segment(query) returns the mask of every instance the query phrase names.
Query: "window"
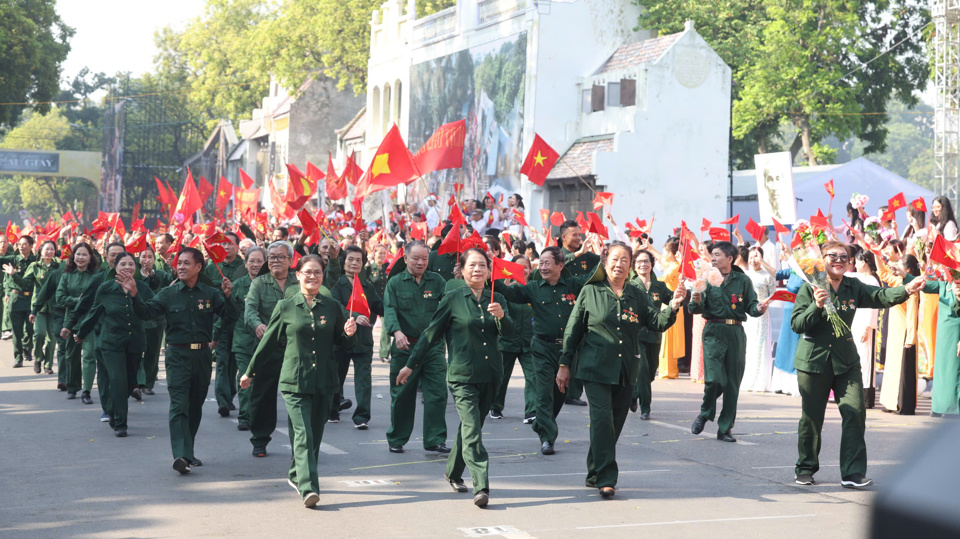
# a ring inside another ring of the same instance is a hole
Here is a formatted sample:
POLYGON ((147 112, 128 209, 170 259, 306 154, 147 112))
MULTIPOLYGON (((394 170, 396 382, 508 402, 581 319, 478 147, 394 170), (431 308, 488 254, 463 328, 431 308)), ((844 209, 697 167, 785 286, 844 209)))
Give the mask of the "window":
POLYGON ((607 93, 606 106, 611 107, 617 107, 621 106, 621 99, 620 82, 610 82, 607 86, 607 93))
POLYGON ((591 92, 591 111, 600 111, 604 110, 604 106, 605 102, 604 98, 605 88, 603 85, 593 85, 591 92))
POLYGON ((632 106, 636 105, 636 79, 621 79, 619 86, 619 100, 620 106, 632 106))
POLYGON ((588 113, 592 111, 591 102, 591 90, 587 89, 581 91, 581 113, 588 113))

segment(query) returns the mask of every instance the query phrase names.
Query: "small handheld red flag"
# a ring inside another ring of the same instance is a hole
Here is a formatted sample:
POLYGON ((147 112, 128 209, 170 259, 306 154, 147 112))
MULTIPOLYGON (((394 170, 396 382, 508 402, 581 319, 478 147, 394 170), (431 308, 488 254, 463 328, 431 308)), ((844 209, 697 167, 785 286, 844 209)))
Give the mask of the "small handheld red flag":
POLYGON ((831 180, 824 184, 824 186, 826 190, 830 196, 831 200, 834 198, 835 194, 834 184, 834 180, 832 178, 831 180))
POLYGON ((605 192, 598 192, 595 197, 593 201, 593 206, 594 210, 599 210, 606 205, 612 206, 614 195, 613 193, 605 192))
POLYGON ((514 217, 518 224, 524 227, 528 227, 529 226, 522 211, 518 209, 513 210, 514 217))
POLYGON ((699 254, 694 250, 689 242, 685 242, 681 258, 681 275, 685 278, 691 280, 696 280, 696 270, 694 262, 700 258, 699 254))
POLYGON ((146 250, 147 246, 146 234, 141 234, 136 238, 129 243, 125 245, 125 250, 132 254, 138 254, 146 250))
POLYGON ((449 219, 453 225, 466 224, 466 220, 463 215, 458 205, 454 204, 451 208, 449 219))
POLYGON ((734 226, 738 225, 740 215, 738 214, 730 218, 719 222, 719 224, 724 225, 734 225, 734 226))
POLYGON ((551 225, 549 221, 550 215, 550 210, 543 208, 539 210, 541 219, 542 226, 545 228, 551 225))
POLYGON ((524 266, 518 263, 507 261, 503 259, 497 258, 493 260, 492 269, 491 280, 504 279, 512 279, 522 285, 526 285, 525 270, 524 266))
POLYGON ((709 234, 710 238, 714 241, 723 241, 730 242, 732 237, 727 229, 714 227, 714 228, 709 229, 709 234))
POLYGON ((906 207, 906 201, 903 191, 888 200, 888 209, 894 213, 898 210, 902 208, 906 207))
POLYGON ((705 218, 702 218, 701 232, 705 232, 710 230, 712 228, 712 224, 711 221, 705 218))
POLYGON ((530 181, 539 186, 543 185, 550 171, 559 159, 559 154, 542 139, 539 135, 535 134, 535 138, 521 167, 520 173, 526 175, 530 181))
POLYGON ((759 243, 761 241, 762 235, 765 229, 757 223, 750 217, 745 228, 749 234, 753 237, 755 241, 759 243))
POLYGON ((550 223, 555 226, 561 226, 566 220, 566 218, 562 212, 554 212, 550 217, 550 223))
POLYGON ((450 254, 456 254, 460 252, 460 225, 455 223, 446 236, 442 241, 437 252, 439 255, 450 254))
POLYGON ((318 226, 316 222, 306 209, 302 209, 298 214, 298 217, 301 223, 303 228, 302 232, 304 236, 310 236, 317 230, 318 226))
POLYGON ((923 197, 919 197, 909 204, 914 210, 926 212, 927 208, 923 197))
POLYGON ((790 292, 786 290, 777 290, 769 299, 768 301, 782 301, 787 302, 794 303, 796 299, 796 294, 790 292))
POLYGON ((789 233, 789 230, 783 225, 776 220, 777 219, 772 218, 774 225, 776 236, 777 243, 780 241, 780 234, 784 234, 789 233))
POLYGON ((348 310, 350 314, 355 313, 365 316, 369 318, 372 315, 361 283, 358 274, 354 274, 352 292, 348 304, 348 310))

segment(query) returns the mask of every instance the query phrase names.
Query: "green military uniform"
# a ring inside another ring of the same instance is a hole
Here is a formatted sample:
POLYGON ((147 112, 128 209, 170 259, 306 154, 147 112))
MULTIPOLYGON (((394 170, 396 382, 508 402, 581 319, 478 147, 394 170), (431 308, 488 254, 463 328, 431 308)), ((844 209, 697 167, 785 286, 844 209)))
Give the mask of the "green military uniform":
MULTIPOLYGON (((157 380, 159 369, 159 358, 166 324, 163 316, 143 321, 143 325, 146 343, 140 368, 137 375, 137 384, 144 389, 152 391, 157 380)), ((174 276, 165 270, 157 269, 155 264, 153 275, 143 277, 143 281, 147 284, 154 294, 174 281, 174 276)))
MULTIPOLYGON (((659 354, 663 332, 652 331, 645 327, 641 327, 637 338, 639 343, 641 361, 633 398, 639 401, 639 408, 641 413, 649 413, 652 400, 652 383, 655 377, 659 363, 659 354)), ((651 282, 648 290, 641 278, 635 278, 631 283, 647 296, 656 309, 661 310, 671 299, 674 293, 652 273, 650 276, 651 282)))
MULTIPOLYGON (((96 373, 96 362, 92 338, 77 344, 72 338, 68 338, 66 344, 65 365, 66 369, 65 380, 67 391, 74 394, 82 388, 88 391, 92 387, 93 379, 96 373), (81 365, 81 351, 82 353, 82 368, 81 365)), ((57 307, 64 310, 64 328, 73 330, 73 319, 69 320, 83 293, 99 274, 92 266, 88 266, 87 272, 65 271, 61 276, 55 295, 57 307)))
MULTIPOLYGON (((590 252, 586 252, 578 256, 572 252, 561 246, 561 252, 564 258, 564 268, 568 270, 573 277, 588 277, 593 275, 600 262, 600 256, 595 253, 590 252)), ((583 392, 583 385, 581 380, 572 378, 566 392, 566 399, 581 399, 583 392)))
POLYGON ((34 280, 26 277, 27 270, 31 264, 37 260, 36 256, 32 254, 26 257, 17 252, 11 256, 0 257, 0 267, 10 264, 16 273, 4 275, 4 287, 7 293, 13 337, 13 342, 15 366, 22 365, 23 360, 32 360, 33 344, 33 326, 29 322, 34 289, 34 280))
POLYGON ((646 295, 633 285, 626 283, 620 295, 616 294, 605 280, 590 284, 583 288, 571 313, 564 335, 560 365, 572 366, 577 353, 576 365, 569 374, 583 380, 589 404, 590 424, 590 448, 587 455, 587 482, 600 488, 616 486, 618 475, 616 459, 616 445, 622 430, 633 394, 633 385, 637 379, 640 368, 638 335, 641 327, 662 332, 675 322, 676 314, 671 308, 657 309, 646 295))
MULTIPOLYGON (((457 263, 457 256, 454 254, 438 254, 438 250, 430 250, 427 270, 438 274, 446 281, 454 279, 454 270, 457 263)), ((439 241, 436 248, 439 249, 439 241)))
MULTIPOLYGON (((386 284, 388 280, 387 268, 389 267, 389 263, 376 264, 371 260, 363 269, 360 274, 361 280, 371 283, 380 298, 384 298, 386 284)), ((381 331, 379 346, 379 358, 386 359, 389 355, 391 336, 385 331, 381 331)))
POLYGON ((153 299, 145 302, 138 294, 133 300, 133 311, 144 321, 164 315, 167 328, 167 347, 165 359, 166 380, 170 399, 169 423, 172 453, 175 459, 184 458, 191 462, 194 460, 194 441, 200 425, 203 403, 208 390, 211 374, 211 351, 208 345, 213 339, 214 315, 234 320, 238 314, 234 303, 226 302, 220 290, 198 282, 193 288, 180 281, 160 290, 153 299))
MULTIPOLYGON (((10 318, 10 313, 11 305, 8 285, 7 285, 5 278, 3 284, 3 305, 2 322, 0 322, 0 329, 3 332, 12 332, 12 326, 10 318)), ((1 256, 13 256, 16 250, 14 246, 8 244, 8 247, 4 253, 0 255, 1 256)))
MULTIPOLYGON (((58 335, 62 325, 62 314, 56 316, 55 309, 52 301, 55 290, 45 286, 54 273, 58 283, 60 272, 60 263, 53 259, 49 265, 45 264, 41 260, 37 260, 28 267, 25 278, 33 283, 33 291, 29 313, 36 317, 33 325, 35 372, 39 373, 41 367, 45 368, 48 372, 52 371, 53 358, 57 350, 57 345, 61 340, 58 335)), ((61 344, 60 358, 63 353, 61 344)))
MULTIPOLYGON (((797 370, 802 412, 798 427, 798 457, 795 474, 815 474, 819 469, 819 454, 823 421, 830 391, 833 390, 842 420, 841 431, 840 464, 841 478, 857 473, 866 474, 867 457, 864 439, 866 410, 863 399, 862 375, 859 356, 853 339, 849 333, 836 337, 824 310, 816 305, 813 288, 805 283, 798 292, 791 318, 791 329, 801 335, 793 363, 797 370)), ((830 299, 847 326, 851 325, 857 308, 875 309, 892 307, 906 301, 909 297, 903 286, 884 289, 867 285, 856 279, 844 277, 836 291, 830 289, 830 299)))
POLYGON ((250 361, 246 374, 256 380, 263 366, 273 362, 276 350, 283 350, 279 386, 288 412, 288 427, 293 456, 288 475, 303 497, 309 492, 319 493, 317 462, 324 428, 334 402, 333 398, 338 388, 337 362, 332 352, 334 347, 351 347, 356 340, 355 336, 347 337, 342 331, 347 317, 341 305, 321 294, 317 295, 311 308, 300 291, 291 297, 278 302, 270 318, 264 335, 250 361))
MULTIPOLYGON (((110 385, 109 374, 103 354, 103 349, 96 344, 100 341, 93 339, 87 339, 94 342, 93 349, 94 362, 91 366, 84 362, 84 382, 83 391, 88 394, 92 388, 92 382, 95 374, 100 402, 104 414, 110 415, 111 406, 109 389, 110 385)), ((73 333, 77 333, 77 328, 80 322, 93 307, 96 293, 100 285, 106 280, 114 280, 107 276, 113 271, 105 261, 92 281, 82 293, 75 307, 65 315, 65 324, 73 333)), ((94 327, 94 332, 98 335, 101 326, 98 322, 94 327)), ((135 273, 136 279, 140 278, 139 273, 135 273)))
MULTIPOLYGON (((368 423, 371 418, 372 364, 373 346, 373 327, 378 317, 383 315, 383 302, 371 283, 361 280, 361 285, 371 313, 369 326, 357 325, 356 342, 351 348, 340 347, 336 352, 340 385, 334 402, 339 402, 343 392, 343 387, 351 360, 354 366, 356 407, 352 417, 355 424, 368 423)), ((353 280, 344 274, 330 291, 332 295, 344 308, 348 308, 353 289, 353 280)), ((348 311, 348 316, 356 316, 355 312, 348 311)))
MULTIPOLYGON (((114 421, 115 432, 127 431, 128 397, 137 385, 137 376, 146 342, 143 321, 133 312, 133 301, 121 285, 116 282, 116 272, 111 270, 96 291, 93 306, 78 325, 77 337, 83 341, 90 336, 96 326, 101 326, 96 336, 95 347, 99 349, 107 372, 106 403, 105 410, 114 421)), ((148 302, 154 295, 147 283, 137 280, 138 298, 148 302)))
POLYGON ((502 337, 499 341, 500 350, 503 360, 503 373, 498 390, 491 408, 497 412, 503 412, 507 390, 515 364, 519 362, 525 379, 524 392, 524 417, 530 417, 536 414, 536 403, 535 370, 533 358, 531 351, 531 343, 533 339, 534 317, 533 311, 529 304, 508 302, 503 305, 510 318, 515 325, 514 330, 509 337, 502 337))
MULTIPOLYGON (((482 443, 482 426, 494 400, 502 375, 502 361, 499 350, 499 335, 510 336, 514 331, 514 323, 506 313, 500 321, 486 310, 492 299, 489 290, 483 289, 478 300, 471 288, 463 286, 443 296, 428 327, 424 331, 410 355, 406 366, 415 371, 423 365, 433 361, 434 351, 444 337, 450 353, 446 376, 461 422, 446 467, 446 477, 455 481, 462 480, 464 468, 469 468, 475 494, 481 491, 489 492, 488 455, 482 443)), ((507 301, 498 293, 493 296, 493 301, 504 305, 507 301)), ((405 386, 416 384, 411 375, 405 386)))
POLYGON ((700 415, 707 420, 713 421, 716 415, 716 400, 723 395, 722 409, 717 422, 719 433, 729 433, 734 426, 740 385, 745 367, 745 353, 746 337, 741 323, 749 316, 758 317, 762 314, 758 309, 759 304, 750 278, 737 266, 733 266, 721 286, 717 287, 708 284, 698 304, 690 300, 690 313, 702 314, 706 322, 703 332, 703 344, 705 379, 704 395, 700 415))
MULTIPOLYGON (((214 393, 220 410, 226 408, 227 414, 237 393, 236 381, 238 374, 238 369, 236 357, 232 350, 233 324, 227 324, 222 320, 217 320, 214 339, 218 342, 215 355, 216 367, 215 372, 214 393)), ((243 259, 238 256, 231 262, 224 261, 216 265, 210 260, 204 270, 204 274, 214 283, 221 283, 224 276, 234 282, 237 271, 245 266, 243 259)))
MULTIPOLYGON (((397 375, 411 357, 411 350, 400 350, 394 342, 391 348, 390 380, 391 404, 391 424, 386 435, 390 447, 404 446, 408 441, 413 431, 418 383, 422 387, 423 403, 423 448, 434 447, 445 443, 447 433, 445 419, 447 400, 444 348, 439 343, 430 347, 419 360, 407 383, 401 386, 396 384, 397 375)), ((413 346, 419 338, 430 322, 440 302, 445 285, 444 279, 437 273, 425 271, 419 283, 406 269, 389 280, 385 289, 383 330, 393 335, 400 330, 413 346)))
MULTIPOLYGON (((258 344, 255 334, 255 328, 248 327, 245 321, 245 317, 241 317, 235 322, 232 339, 232 351, 236 357, 238 372, 237 376, 238 424, 249 426, 251 420, 250 399, 252 388, 245 389, 239 388, 239 380, 247 370, 253 353, 258 344)), ((239 310, 243 311, 246 298, 252 283, 252 278, 249 274, 234 281, 230 300, 236 303, 239 310)))
POLYGON ((526 285, 504 285, 496 288, 510 302, 530 305, 533 312, 533 337, 531 344, 536 392, 536 419, 532 425, 533 429, 539 436, 541 442, 555 443, 559 432, 556 419, 564 403, 565 393, 560 391, 555 382, 559 366, 563 334, 577 297, 589 276, 572 277, 567 273, 559 278, 554 285, 542 280, 528 280, 526 285))

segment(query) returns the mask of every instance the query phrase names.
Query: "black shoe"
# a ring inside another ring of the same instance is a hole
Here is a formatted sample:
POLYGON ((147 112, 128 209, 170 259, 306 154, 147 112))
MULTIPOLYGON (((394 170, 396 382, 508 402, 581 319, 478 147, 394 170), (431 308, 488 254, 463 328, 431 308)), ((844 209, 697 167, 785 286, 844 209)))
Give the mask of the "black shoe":
POLYGON ((155 395, 155 393, 152 389, 146 388, 145 387, 142 391, 142 394, 145 395, 151 396, 155 395))
POLYGON ((218 412, 221 417, 229 417, 230 411, 228 406, 224 405, 218 407, 218 412))
POLYGON ((33 369, 35 374, 40 374, 41 370, 41 362, 37 360, 34 364, 33 369))
POLYGON ((203 465, 202 461, 199 460, 201 459, 194 458, 190 460, 191 466, 194 466, 199 467, 203 465))
POLYGON ((339 403, 338 410, 338 411, 342 411, 347 410, 351 408, 353 404, 351 400, 349 399, 341 399, 339 403))
POLYGON ((641 412, 640 419, 643 420, 649 420, 650 418, 650 413, 648 412, 643 412, 642 414, 641 412))
POLYGON ((233 402, 230 402, 228 405, 230 411, 234 411, 237 409, 233 402))
POLYGON ((449 483, 454 492, 461 493, 465 493, 469 490, 462 479, 451 479, 445 474, 444 476, 445 480, 449 483))
POLYGON ((51 375, 54 373, 52 369, 50 368, 44 368, 43 371, 43 373, 47 375, 51 375))
POLYGON ((491 410, 489 414, 490 418, 493 419, 503 419, 504 417, 502 413, 502 411, 491 410))
POLYGON ((126 437, 127 437, 127 431, 125 430, 118 430, 120 431, 115 431, 115 437, 121 438, 126 437))
POLYGON ((403 446, 389 446, 389 451, 392 453, 404 453, 404 449, 403 446))
POLYGON ((90 405, 93 403, 92 399, 89 392, 84 391, 81 395, 81 399, 83 403, 83 404, 90 405))
POLYGON ((267 455, 266 447, 264 446, 253 447, 252 455, 255 457, 260 458, 266 457, 267 455))
POLYGON ((702 415, 698 415, 694 421, 691 428, 691 433, 695 435, 699 434, 703 431, 705 424, 707 420, 702 415))
POLYGON ((586 479, 585 480, 585 487, 594 489, 598 488, 596 483, 595 480, 592 480, 588 478, 586 479))
POLYGON ((24 354, 24 360, 29 362, 32 361, 33 361, 33 357, 32 352, 28 351, 25 351, 24 354))
POLYGON ((330 415, 328 418, 328 423, 340 423, 341 420, 340 416, 339 411, 331 411, 330 415))
POLYGON ((615 496, 615 492, 616 492, 614 487, 601 487, 600 492, 601 496, 606 499, 611 499, 615 496))
POLYGON ((873 484, 873 481, 865 477, 863 474, 856 473, 842 478, 841 485, 845 488, 853 488, 855 489, 868 487, 873 484))
POLYGON ((131 393, 131 397, 137 401, 141 401, 142 400, 142 396, 141 391, 139 388, 134 388, 131 393))
POLYGON ((568 398, 565 400, 565 404, 569 405, 582 406, 587 406, 587 402, 581 399, 575 398, 568 398))
POLYGON ((737 441, 732 435, 730 431, 722 433, 720 432, 717 433, 717 439, 721 441, 728 442, 735 442, 737 441))
POLYGON ((425 451, 431 452, 435 452, 441 454, 448 454, 452 451, 444 444, 438 444, 440 445, 425 448, 425 451))
POLYGON ((250 430, 250 426, 247 422, 242 422, 238 424, 237 429, 240 431, 248 431, 250 430))
POLYGON ((813 474, 799 474, 795 476, 795 483, 799 485, 812 485, 816 483, 814 479, 813 474))
POLYGON ((70 400, 76 399, 76 392, 68 392, 67 395, 67 399, 70 400))
POLYGON ((23 367, 23 362, 22 360, 18 360, 13 364, 13 368, 19 368, 23 367))
POLYGON ((636 413, 639 408, 639 403, 638 399, 633 399, 630 404, 630 411, 636 413))
POLYGON ((548 441, 544 441, 541 446, 541 453, 545 455, 551 455, 555 454, 554 444, 548 441))
POLYGON ((536 417, 536 416, 535 412, 531 414, 526 414, 523 420, 523 424, 531 424, 535 421, 536 417))
POLYGON ((58 383, 57 385, 57 389, 60 391, 66 391, 67 389, 66 384, 62 383, 58 383))
POLYGON ((486 491, 481 491, 474 495, 474 504, 480 508, 484 508, 488 505, 489 501, 489 495, 486 491))
POLYGON ((173 464, 173 469, 182 474, 187 474, 191 472, 189 461, 182 457, 176 459, 173 464))

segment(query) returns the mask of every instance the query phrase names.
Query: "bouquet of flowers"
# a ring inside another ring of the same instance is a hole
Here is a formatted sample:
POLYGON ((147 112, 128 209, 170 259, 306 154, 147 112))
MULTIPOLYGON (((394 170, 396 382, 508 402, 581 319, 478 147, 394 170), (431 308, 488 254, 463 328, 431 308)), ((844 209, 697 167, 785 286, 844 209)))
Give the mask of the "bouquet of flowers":
POLYGON ((689 286, 693 292, 702 294, 706 289, 708 284, 714 286, 720 286, 723 282, 723 276, 719 270, 703 259, 693 261, 697 278, 689 286))
POLYGON ((881 224, 879 218, 872 216, 866 218, 863 223, 864 232, 870 239, 873 244, 877 245, 881 243, 881 224))
POLYGON ((918 260, 923 261, 926 259, 926 238, 921 236, 922 237, 914 237, 914 249, 916 256, 918 260))
POLYGON ((864 208, 869 201, 869 197, 858 193, 854 193, 851 198, 850 202, 854 209, 860 209, 864 208))
POLYGON ((889 229, 884 229, 880 231, 880 239, 884 242, 891 241, 889 240, 897 239, 897 237, 893 230, 889 229))
MULTIPOLYGON (((827 280, 826 268, 819 248, 816 242, 809 242, 793 250, 788 261, 790 268, 807 283, 825 290, 830 290, 830 285, 827 280)), ((840 316, 837 308, 832 299, 824 304, 824 309, 833 329, 834 335, 839 338, 851 330, 840 316)))
POLYGON ((827 238, 825 232, 822 230, 815 230, 808 221, 801 219, 796 222, 794 229, 794 233, 798 235, 804 245, 813 242, 819 245, 826 242, 827 238))

